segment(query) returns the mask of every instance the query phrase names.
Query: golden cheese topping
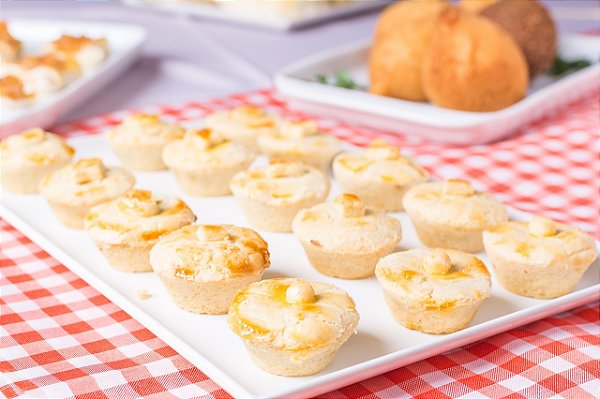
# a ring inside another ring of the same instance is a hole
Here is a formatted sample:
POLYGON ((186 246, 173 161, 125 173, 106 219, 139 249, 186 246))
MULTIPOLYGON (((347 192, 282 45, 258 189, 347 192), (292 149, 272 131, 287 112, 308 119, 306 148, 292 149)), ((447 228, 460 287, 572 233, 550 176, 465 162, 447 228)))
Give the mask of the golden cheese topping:
POLYGON ((509 219, 505 207, 488 193, 475 191, 470 183, 462 180, 449 180, 442 182, 430 182, 417 185, 411 188, 406 194, 403 202, 406 209, 410 214, 434 223, 462 229, 482 230, 505 222, 509 219))
POLYGON ((255 153, 240 143, 234 142, 227 140, 220 135, 208 129, 188 129, 183 139, 175 141, 167 145, 163 152, 163 159, 166 165, 170 168, 198 171, 204 169, 208 169, 243 165, 248 166, 255 159, 255 153))
POLYGON ((73 156, 75 151, 72 147, 68 145, 64 139, 58 135, 43 130, 39 128, 33 128, 18 134, 10 136, 0 141, 0 152, 3 166, 9 166, 17 167, 21 165, 33 165, 40 166, 65 164, 69 162, 73 156))
POLYGON ((21 45, 20 44, 20 42, 13 37, 9 30, 7 25, 5 21, 0 21, 0 41, 3 42, 8 43, 13 46, 21 45))
POLYGON ((22 46, 21 42, 15 39, 11 34, 6 23, 4 21, 0 21, 0 55, 3 61, 11 61, 17 58, 22 46))
POLYGON ((163 237, 152 249, 150 255, 150 260, 155 272, 178 277, 182 279, 198 281, 218 281, 233 277, 246 275, 259 274, 270 265, 270 257, 267 244, 258 233, 251 229, 229 225, 191 225, 182 228, 163 237))
POLYGON ((163 122, 157 114, 134 114, 124 119, 120 124, 116 126, 107 133, 107 137, 108 141, 114 144, 130 145, 145 144, 166 144, 172 141, 183 138, 185 130, 180 126, 163 122))
POLYGON ((397 243, 401 240, 402 231, 400 221, 375 208, 367 207, 359 198, 352 194, 341 194, 332 202, 322 203, 310 208, 301 210, 294 219, 292 226, 294 232, 301 240, 306 241, 325 250, 334 251, 338 253, 370 253, 397 243))
POLYGON ((275 278, 251 284, 236 295, 228 312, 228 321, 232 331, 248 342, 268 343, 276 347, 292 352, 298 352, 299 357, 303 356, 301 352, 326 346, 355 329, 359 318, 353 301, 346 292, 332 285, 295 278, 275 278))
POLYGON ((52 42, 48 47, 49 53, 66 62, 75 63, 84 69, 92 67, 102 62, 108 55, 108 41, 104 38, 93 39, 86 36, 80 36, 62 35, 60 38, 52 42))
POLYGON ((33 98, 33 95, 26 93, 24 85, 22 81, 18 77, 11 75, 0 78, 0 97, 5 99, 9 99, 14 101, 27 100, 33 98))
POLYGON ((100 158, 84 158, 66 166, 46 176, 40 184, 40 192, 50 200, 75 206, 80 205, 91 205, 111 200, 129 191, 135 183, 135 178, 130 172, 120 167, 106 167, 100 158))
POLYGON ((207 116, 204 120, 204 126, 216 132, 229 140, 241 142, 253 150, 256 150, 255 139, 262 134, 268 134, 276 132, 278 121, 276 118, 266 113, 260 108, 248 106, 243 106, 230 110, 215 112, 207 116))
POLYGON ((446 249, 428 249, 420 248, 394 253, 383 258, 377 264, 375 273, 379 282, 386 288, 386 292, 390 292, 399 297, 424 303, 433 310, 438 309, 444 309, 471 303, 489 297, 491 288, 491 280, 489 272, 483 262, 473 255, 459 251, 446 249))
POLYGON ((254 167, 236 174, 230 182, 231 189, 236 196, 248 197, 269 204, 294 204, 304 200, 324 198, 329 191, 329 179, 320 171, 314 167, 298 162, 272 161, 269 165, 254 167))
POLYGON ((429 175, 427 171, 415 163, 410 159, 402 155, 400 151, 397 147, 389 145, 381 140, 374 140, 363 153, 345 153, 338 155, 334 160, 333 165, 334 175, 340 175, 341 174, 353 179, 373 181, 400 186, 406 186, 421 182, 426 181, 429 175))
POLYGON ((596 259, 597 255, 592 237, 578 229, 564 224, 558 223, 543 217, 536 217, 527 222, 512 221, 495 226, 484 232, 483 239, 486 250, 491 256, 497 254, 504 259, 509 259, 515 262, 529 264, 533 267, 547 267, 552 264, 565 268, 575 268, 586 267, 596 259))
POLYGON ((71 73, 79 73, 80 71, 79 65, 75 63, 60 59, 56 56, 52 54, 44 54, 40 55, 29 55, 22 58, 17 64, 24 70, 31 70, 40 67, 44 67, 52 69, 62 74, 71 73))
POLYGON ((160 199, 155 198, 151 192, 146 190, 132 189, 117 199, 95 206, 85 217, 85 228, 95 242, 112 244, 129 243, 137 242, 144 243, 156 241, 162 236, 194 222, 196 218, 191 209, 181 200, 173 197, 160 199))

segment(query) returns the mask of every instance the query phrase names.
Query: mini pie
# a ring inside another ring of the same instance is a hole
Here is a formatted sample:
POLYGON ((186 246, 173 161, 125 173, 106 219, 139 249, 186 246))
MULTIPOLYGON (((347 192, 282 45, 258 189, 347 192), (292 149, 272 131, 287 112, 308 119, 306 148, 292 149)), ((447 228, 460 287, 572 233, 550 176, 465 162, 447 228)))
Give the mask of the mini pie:
POLYGON ((482 231, 508 221, 508 215, 504 206, 487 193, 475 191, 469 182, 461 180, 447 180, 442 183, 438 182, 422 183, 409 190, 404 199, 404 205, 419 238, 423 244, 429 247, 438 247, 449 248, 474 253, 483 250, 482 231))
POLYGON ((37 193, 40 182, 44 176, 63 167, 70 162, 75 152, 73 148, 66 144, 65 140, 61 137, 38 128, 34 128, 16 135, 10 136, 0 141, 0 173, 3 190, 16 193, 37 193))
POLYGON ((41 96, 52 94, 61 89, 66 85, 78 77, 81 71, 79 65, 73 62, 62 60, 51 54, 35 55, 30 55, 26 56, 14 63, 7 63, 3 66, 6 75, 13 75, 20 79, 24 85, 26 93, 32 93, 41 96))
POLYGON ((105 166, 101 159, 95 158, 85 158, 68 165, 44 177, 40 183, 39 191, 48 201, 58 219, 68 227, 80 229, 84 227, 84 218, 91 208, 98 204, 112 200, 132 189, 135 183, 135 178, 131 173, 122 168, 105 166))
POLYGON ((13 61, 17 59, 21 51, 22 45, 20 41, 15 39, 11 34, 6 23, 4 21, 0 21, 0 59, 2 62, 13 61))
POLYGON ((264 134, 257 137, 257 142, 261 151, 271 159, 283 159, 293 161, 300 161, 316 167, 324 172, 328 173, 333 157, 340 151, 341 145, 339 140, 333 136, 319 131, 318 127, 314 121, 301 121, 297 122, 288 122, 282 123, 278 131, 268 134, 264 134))
POLYGON ((274 117, 265 113, 262 109, 249 106, 243 106, 231 110, 223 111, 219 111, 206 116, 204 120, 204 126, 212 130, 229 140, 239 142, 245 145, 251 150, 255 152, 259 151, 256 141, 256 138, 264 134, 271 134, 277 131, 278 120, 274 117))
POLYGON ((196 218, 191 210, 184 202, 177 198, 155 199, 150 191, 133 189, 117 199, 96 206, 85 216, 85 229, 111 265, 117 269, 128 272, 148 272, 152 270, 149 260, 150 248, 164 235, 194 222, 196 218))
POLYGON ((255 364, 262 369, 272 374, 287 376, 305 376, 315 374, 326 368, 335 356, 338 350, 355 331, 360 317, 353 301, 347 293, 336 287, 322 282, 311 282, 296 278, 275 278, 251 284, 236 295, 228 312, 228 322, 233 332, 241 338, 255 364))
POLYGON ((176 125, 163 123, 158 115, 142 114, 136 114, 126 118, 118 125, 109 131, 106 136, 109 143, 124 166, 135 171, 154 171, 166 169, 162 156, 163 149, 168 144, 183 137, 185 130, 181 127, 176 125))
POLYGON ((35 97, 34 95, 26 92, 23 82, 17 77, 13 75, 8 75, 0 78, 0 110, 21 108, 32 104, 35 97))
POLYGON ((214 196, 230 194, 229 181, 235 173, 245 169, 251 164, 255 157, 254 153, 242 144, 229 141, 207 129, 200 130, 192 129, 187 131, 183 139, 174 141, 166 145, 163 151, 163 160, 167 167, 173 171, 182 190, 188 194, 200 196, 214 196))
POLYGON ((491 288, 490 274, 482 261, 473 255, 463 252, 447 249, 419 249, 394 253, 383 258, 377 264, 375 274, 382 287, 385 300, 394 319, 407 328, 431 334, 443 334, 458 331, 469 325, 483 300, 490 296, 491 288))
POLYGON ((311 208, 301 210, 293 220, 293 231, 303 246, 312 266, 320 272, 329 276, 350 279, 364 278, 372 275, 376 265, 380 258, 392 252, 401 239, 401 226, 398 220, 388 216, 377 208, 365 207, 364 203, 357 197, 351 194, 341 194, 332 202, 319 204, 311 208))
POLYGON ((176 305, 185 310, 196 313, 209 314, 221 314, 226 313, 236 293, 249 284, 260 280, 265 269, 270 266, 268 246, 258 233, 250 229, 231 225, 191 225, 182 228, 161 238, 150 252, 150 263, 176 305))
POLYGON ((63 35, 59 38, 48 45, 47 52, 52 54, 62 60, 70 62, 74 61, 80 66, 82 70, 87 70, 96 66, 105 60, 109 53, 107 40, 105 38, 93 39, 86 36, 77 36, 63 35))
POLYGON ((387 211, 403 211, 402 199, 407 191, 412 185, 428 180, 428 172, 408 158, 401 155, 399 149, 380 140, 374 140, 364 153, 342 153, 333 160, 333 172, 340 185, 342 191, 358 195, 366 204, 387 211))
POLYGON ((492 263, 497 278, 502 286, 513 293, 535 298, 554 298, 567 294, 573 290, 585 272, 598 256, 593 239, 579 229, 555 222, 545 217, 535 217, 529 223, 512 221, 491 228, 482 234, 486 252, 492 263))
POLYGON ((301 209, 309 207, 324 201, 328 194, 330 186, 328 177, 314 167, 302 163, 277 161, 271 163, 267 166, 260 166, 235 174, 230 183, 230 188, 251 225, 261 230, 280 232, 290 232, 292 228, 292 220, 301 209))

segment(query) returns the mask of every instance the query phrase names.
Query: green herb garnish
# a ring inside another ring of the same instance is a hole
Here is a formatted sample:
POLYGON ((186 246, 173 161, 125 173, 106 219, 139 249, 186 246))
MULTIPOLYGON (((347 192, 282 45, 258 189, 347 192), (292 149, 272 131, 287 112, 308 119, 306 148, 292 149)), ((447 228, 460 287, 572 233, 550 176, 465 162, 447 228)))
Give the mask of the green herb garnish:
POLYGON ((356 90, 365 90, 365 88, 357 83, 352 79, 347 71, 343 70, 337 70, 332 77, 324 74, 319 74, 314 77, 318 83, 330 85, 347 89, 356 90))
POLYGON ((555 56, 553 63, 546 73, 547 75, 556 77, 564 74, 582 69, 591 65, 590 61, 582 59, 579 60, 569 61, 563 59, 559 56, 555 56))

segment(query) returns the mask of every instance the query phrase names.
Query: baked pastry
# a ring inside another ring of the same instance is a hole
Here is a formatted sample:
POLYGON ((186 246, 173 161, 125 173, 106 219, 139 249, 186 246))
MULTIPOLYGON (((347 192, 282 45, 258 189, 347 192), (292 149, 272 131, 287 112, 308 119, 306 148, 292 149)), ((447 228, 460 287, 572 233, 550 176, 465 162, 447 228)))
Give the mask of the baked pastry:
POLYGON ((300 211, 293 220, 293 232, 302 244, 312 266, 320 272, 329 276, 350 279, 364 278, 372 275, 379 259, 392 252, 401 239, 401 225, 399 220, 385 215, 385 213, 375 208, 367 207, 357 196, 350 194, 341 194, 333 202, 323 203, 300 211))
POLYGON ((25 91, 25 86, 21 80, 15 76, 11 75, 8 75, 0 78, 0 110, 15 109, 31 105, 34 99, 34 95, 25 91))
POLYGON ((186 133, 183 139, 174 141, 166 145, 163 151, 163 160, 167 167, 173 171, 182 190, 187 194, 201 196, 214 196, 230 194, 229 181, 235 173, 246 169, 255 158, 255 154, 241 143, 229 141, 208 129, 199 130, 190 128, 186 133))
POLYGON ((337 138, 331 135, 321 132, 314 121, 300 121, 296 122, 283 122, 277 132, 270 134, 264 134, 257 137, 257 142, 261 152, 271 159, 281 159, 293 161, 299 161, 316 167, 326 173, 328 172, 333 158, 341 149, 341 143, 337 138))
POLYGON ((316 168, 299 162, 272 161, 268 166, 261 166, 237 173, 230 182, 230 188, 251 225, 261 230, 280 232, 291 232, 293 218, 301 209, 309 207, 324 201, 330 190, 329 178, 316 168))
POLYGON ((135 178, 131 173, 122 168, 105 166, 100 158, 85 158, 68 165, 44 177, 40 183, 39 191, 48 201, 57 217, 65 226, 80 229, 84 227, 84 219, 89 210, 98 204, 112 200, 132 189, 135 183, 135 178))
POLYGON ((394 253, 383 258, 377 264, 375 274, 382 287, 385 299, 392 316, 399 323, 407 328, 431 334, 443 334, 458 331, 469 325, 483 300, 490 296, 491 288, 490 274, 482 261, 473 255, 455 250, 441 249, 426 249, 420 248, 407 251, 394 253))
POLYGON ((35 94, 39 96, 48 95, 56 92, 78 77, 80 73, 80 67, 76 63, 62 60, 51 54, 35 55, 26 56, 14 63, 7 63, 3 65, 5 75, 13 75, 20 79, 23 83, 25 88, 25 92, 35 94))
POLYGON ((103 38, 93 39, 86 36, 79 36, 63 35, 59 38, 48 45, 47 52, 53 54, 58 58, 65 61, 74 61, 80 66, 83 71, 88 70, 96 66, 105 60, 108 56, 109 51, 107 39, 103 38))
POLYGON ((66 144, 65 140, 61 137, 38 128, 34 128, 15 135, 10 136, 0 141, 0 173, 3 190, 16 193, 36 193, 41 180, 46 175, 61 168, 70 162, 75 152, 73 148, 66 144))
POLYGON ((410 159, 402 155, 397 147, 391 146, 381 140, 374 140, 368 148, 362 153, 342 153, 335 158, 333 164, 333 173, 340 185, 342 192, 356 194, 368 205, 388 211, 403 211, 402 200, 407 190, 413 185, 427 180, 429 175, 425 169, 416 164, 410 159))
POLYGON ((272 374, 287 376, 305 376, 315 374, 325 369, 335 356, 338 350, 356 330, 359 319, 353 300, 343 290, 325 283, 308 281, 296 278, 275 278, 251 284, 236 295, 228 312, 228 322, 233 332, 241 338, 255 364, 262 369, 272 374))
POLYGON ((107 133, 106 138, 121 162, 126 167, 135 171, 154 171, 166 169, 165 165, 162 158, 162 152, 164 148, 168 143, 183 138, 185 130, 181 127, 173 124, 168 124, 163 122, 158 115, 150 114, 136 114, 125 118, 122 122, 107 133))
POLYGON ((9 61, 13 61, 17 59, 21 51, 22 45, 20 41, 15 39, 11 34, 6 23, 4 21, 0 21, 0 60, 3 62, 9 61))
POLYGON ((249 284, 260 280, 265 269, 270 266, 268 246, 258 233, 250 229, 229 225, 190 225, 182 228, 161 238, 150 251, 150 263, 176 305, 185 310, 196 313, 211 314, 219 314, 226 313, 236 293, 249 284))
POLYGON ((554 298, 572 292, 585 272, 597 257, 596 247, 592 238, 578 229, 541 217, 535 217, 529 222, 510 221, 487 230, 482 234, 486 252, 494 268, 496 277, 502 286, 513 293, 535 298, 554 298))
POLYGON ((255 107, 247 106, 243 106, 234 109, 215 112, 206 116, 204 120, 204 126, 214 131, 229 140, 239 142, 245 145, 254 152, 258 152, 259 150, 256 140, 258 136, 265 134, 274 134, 277 130, 278 120, 274 117, 265 113, 262 109, 255 107))
POLYGON ((504 206, 487 193, 475 191, 469 182, 461 180, 447 180, 442 183, 438 182, 429 182, 418 185, 409 190, 404 198, 404 206, 415 228, 417 234, 422 243, 429 247, 440 247, 475 253, 483 250, 482 233, 485 230, 508 221, 508 215, 504 206))
POLYGON ((119 270, 129 272, 147 272, 152 271, 149 259, 150 250, 158 241, 160 237, 194 222, 196 218, 190 208, 181 200, 173 197, 161 199, 155 199, 150 191, 134 189, 116 199, 93 207, 85 218, 85 229, 111 265, 119 270))

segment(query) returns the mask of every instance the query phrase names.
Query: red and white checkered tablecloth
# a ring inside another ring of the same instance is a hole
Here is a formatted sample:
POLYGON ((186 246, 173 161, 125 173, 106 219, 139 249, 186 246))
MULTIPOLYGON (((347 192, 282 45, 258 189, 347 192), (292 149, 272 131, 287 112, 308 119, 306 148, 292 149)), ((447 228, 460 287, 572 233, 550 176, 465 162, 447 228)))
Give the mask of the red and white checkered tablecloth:
MULTIPOLYGON (((8 398, 230 398, 227 393, 181 356, 89 285, 50 256, 4 220, 0 220, 0 393, 8 398)), ((599 97, 595 95, 570 106, 559 114, 526 127, 513 137, 493 144, 464 147, 433 144, 391 133, 347 126, 333 120, 318 119, 320 126, 355 144, 364 145, 377 136, 399 145, 438 178, 463 177, 492 192, 504 203, 529 212, 544 214, 557 220, 577 225, 599 238, 600 146, 599 97)), ((442 354, 326 394, 322 398, 577 398, 596 398, 600 396, 600 302, 595 302, 447 353, 442 354)), ((194 102, 173 106, 149 107, 142 111, 160 113, 164 118, 192 125, 210 111, 245 104, 253 104, 287 116, 303 116, 289 110, 285 102, 269 89, 200 103, 194 102)), ((67 124, 54 130, 70 136, 102 132, 133 110, 114 113, 67 124)))

